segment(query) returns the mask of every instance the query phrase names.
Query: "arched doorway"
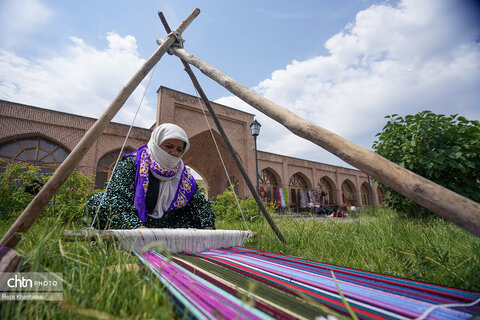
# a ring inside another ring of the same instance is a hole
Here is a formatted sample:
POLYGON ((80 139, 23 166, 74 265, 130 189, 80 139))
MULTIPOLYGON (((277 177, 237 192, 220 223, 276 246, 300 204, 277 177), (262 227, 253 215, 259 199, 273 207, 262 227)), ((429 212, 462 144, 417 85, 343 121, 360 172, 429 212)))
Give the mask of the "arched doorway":
POLYGON ((238 196, 239 192, 239 180, 233 175, 232 174, 229 178, 229 179, 226 184, 226 189, 233 187, 233 189, 236 195, 238 196))
POLYGON ((187 169, 188 169, 195 179, 197 184, 197 187, 203 190, 207 199, 209 198, 209 186, 208 182, 205 178, 204 175, 190 165, 186 165, 187 169))
POLYGON ((356 202, 356 198, 354 184, 348 179, 343 182, 341 187, 342 193, 342 197, 343 205, 346 206, 350 207, 351 206, 355 206, 356 202))
POLYGON ((320 197, 320 201, 324 204, 328 206, 332 206, 335 204, 334 199, 334 191, 333 184, 328 177, 322 177, 318 183, 319 193, 320 197))
POLYGON ((370 200, 371 198, 371 193, 370 188, 366 182, 364 182, 361 186, 361 194, 362 204, 365 206, 371 206, 372 204, 370 200))
POLYGON ((38 136, 32 136, 34 137, 15 138, 0 145, 0 158, 8 162, 18 162, 29 163, 32 165, 40 167, 42 173, 53 173, 67 157, 69 153, 67 149, 55 142, 46 138, 38 136))
POLYGON ((236 189, 239 196, 245 196, 243 189, 244 185, 243 180, 238 180, 241 175, 237 167, 233 158, 225 145, 220 135, 215 131, 213 131, 217 145, 213 141, 210 131, 205 131, 189 138, 191 146, 187 153, 182 157, 185 164, 195 169, 208 183, 208 193, 210 198, 214 198, 225 191, 226 187, 229 186, 228 177, 232 176, 237 177, 236 181, 237 185, 236 189), (228 176, 222 166, 222 162, 224 163, 228 173, 228 176), (218 153, 216 146, 218 146, 218 153))
MULTIPOLYGON (((98 189, 103 189, 105 186, 105 184, 110 178, 121 149, 117 149, 109 152, 100 159, 97 164, 95 180, 95 187, 98 189)), ((136 150, 129 148, 124 149, 124 155, 132 152, 136 150)))
POLYGON ((299 173, 292 175, 289 181, 290 197, 291 197, 290 202, 291 207, 294 207, 296 212, 299 212, 301 208, 306 208, 308 203, 308 195, 306 200, 305 197, 307 188, 307 184, 305 180, 299 173))
POLYGON ((260 173, 258 177, 259 177, 259 194, 263 202, 271 202, 276 200, 276 191, 279 186, 276 179, 274 174, 271 170, 267 169, 263 169, 260 173))

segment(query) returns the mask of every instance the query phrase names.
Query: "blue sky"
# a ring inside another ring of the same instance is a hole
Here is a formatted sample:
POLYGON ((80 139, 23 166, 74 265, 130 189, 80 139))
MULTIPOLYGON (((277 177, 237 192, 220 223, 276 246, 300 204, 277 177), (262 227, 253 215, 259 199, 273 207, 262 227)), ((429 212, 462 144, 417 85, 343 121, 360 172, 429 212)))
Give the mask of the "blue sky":
MULTIPOLYGON (((166 35, 157 15, 158 10, 163 11, 173 30, 195 7, 201 8, 201 13, 184 34, 186 49, 248 87, 301 116, 365 148, 371 148, 376 135, 386 123, 384 116, 391 114, 412 114, 425 110, 446 114, 458 113, 470 119, 480 120, 480 22, 479 7, 474 0, 332 1, 149 1, 108 1, 0 0, 0 99, 97 118, 139 67, 156 49, 155 39, 166 35)), ((195 71, 209 99, 255 114, 263 128, 257 143, 260 150, 349 167, 344 162, 313 144, 295 136, 278 124, 236 98, 217 84, 195 71)), ((156 110, 156 91, 160 85, 191 94, 196 94, 177 57, 164 56, 157 67, 142 104, 136 126, 151 127, 156 110)), ((115 121, 130 124, 146 87, 146 80, 122 108, 115 121)))

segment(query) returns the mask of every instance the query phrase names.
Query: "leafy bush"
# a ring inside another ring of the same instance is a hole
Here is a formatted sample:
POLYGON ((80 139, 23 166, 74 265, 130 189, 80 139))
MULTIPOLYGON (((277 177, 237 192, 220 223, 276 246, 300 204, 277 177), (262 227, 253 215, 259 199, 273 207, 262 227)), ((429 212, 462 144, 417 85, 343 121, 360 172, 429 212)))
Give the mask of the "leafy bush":
MULTIPOLYGON (((34 166, 27 163, 9 163, 0 160, 0 166, 3 170, 0 174, 0 211, 2 215, 17 214, 21 213, 31 201, 35 195, 47 181, 51 178, 51 174, 42 174, 39 167, 34 166)), ((60 188, 53 198, 49 205, 44 210, 43 214, 58 215, 60 212, 65 219, 71 220, 80 218, 80 213, 85 203, 92 193, 93 180, 87 177, 75 169, 67 180, 60 188)))
POLYGON ((13 164, 0 160, 0 166, 1 170, 0 177, 0 214, 4 215, 20 213, 27 206, 34 196, 33 194, 35 190, 31 190, 31 193, 27 192, 29 186, 35 189, 35 185, 39 185, 42 184, 40 173, 40 169, 27 163, 19 163, 13 164))
MULTIPOLYGON (((242 214, 235 199, 234 193, 231 188, 227 188, 223 193, 218 195, 215 200, 212 204, 212 209, 217 215, 218 219, 229 221, 243 221, 242 214)), ((247 223, 257 220, 260 216, 258 206, 256 202, 253 198, 243 199, 238 199, 244 216, 247 223)))
MULTIPOLYGON (((404 118, 396 114, 385 117, 389 120, 381 132, 377 134, 378 140, 374 142, 373 147, 377 153, 395 163, 449 189, 475 201, 480 202, 480 147, 480 122, 475 120, 468 120, 462 116, 454 115, 448 116, 435 114, 430 111, 424 111, 414 115, 408 115, 404 118)), ((388 193, 386 205, 390 207, 406 213, 416 215, 430 212, 412 201, 384 186, 388 193)))
MULTIPOLYGON (((94 193, 98 192, 99 190, 92 190, 94 183, 94 179, 87 177, 82 173, 75 169, 70 175, 66 181, 57 192, 54 197, 51 205, 46 210, 52 215, 58 215, 60 212, 66 221, 79 221, 83 218, 81 214, 86 202, 91 196, 94 193)), ((50 176, 46 180, 50 179, 50 176)))

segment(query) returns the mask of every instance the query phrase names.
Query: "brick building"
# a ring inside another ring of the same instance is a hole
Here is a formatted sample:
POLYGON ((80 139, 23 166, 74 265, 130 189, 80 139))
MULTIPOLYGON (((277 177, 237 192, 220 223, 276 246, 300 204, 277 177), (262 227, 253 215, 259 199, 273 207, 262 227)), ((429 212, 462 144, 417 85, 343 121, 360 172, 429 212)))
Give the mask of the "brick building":
MULTIPOLYGON (((170 122, 175 123, 184 128, 191 142, 191 148, 183 158, 186 165, 194 169, 203 179, 208 189, 209 198, 221 193, 230 185, 217 150, 217 144, 230 179, 241 197, 247 197, 250 193, 232 157, 228 151, 207 110, 203 111, 197 97, 160 86, 158 92, 157 113, 155 122, 150 129, 133 127, 125 146, 125 152, 132 151, 147 143, 152 129, 161 123, 170 122), (212 141, 212 134, 215 138, 216 144, 212 141)), ((304 190, 314 191, 320 195, 324 194, 323 201, 331 205, 353 205, 359 207, 371 204, 371 198, 376 205, 381 202, 378 186, 364 173, 356 170, 266 152, 258 151, 258 160, 260 192, 265 201, 277 200, 277 189, 286 191, 288 203, 299 209, 301 198, 307 194, 304 190)), ((24 161, 41 166, 46 170, 54 170, 68 155, 96 120, 96 119, 0 100, 0 158, 9 161, 24 161)), ((129 126, 112 122, 102 135, 94 144, 79 164, 78 169, 88 176, 96 175, 96 185, 101 187, 109 175, 125 139, 129 126)), ((255 167, 254 144, 249 125, 254 121, 254 115, 212 102, 213 107, 219 118, 229 138, 251 179, 255 183, 255 167)))

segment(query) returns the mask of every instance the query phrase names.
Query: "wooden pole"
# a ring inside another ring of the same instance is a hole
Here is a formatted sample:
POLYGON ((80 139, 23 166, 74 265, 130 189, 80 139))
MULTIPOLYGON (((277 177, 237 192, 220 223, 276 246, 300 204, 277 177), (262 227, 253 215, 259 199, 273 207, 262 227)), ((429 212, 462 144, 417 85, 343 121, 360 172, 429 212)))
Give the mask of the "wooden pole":
MULTIPOLYGON (((261 112, 280 123, 293 133, 316 144, 337 156, 346 162, 375 178, 396 191, 432 211, 455 223, 475 235, 480 237, 480 204, 464 197, 387 160, 374 152, 358 146, 335 134, 298 116, 292 112, 251 91, 225 74, 183 49, 173 48, 172 52, 181 59, 198 68, 201 72, 221 85, 235 95, 261 112)), ((163 43, 163 39, 157 39, 157 43, 163 43)))
MULTIPOLYGON (((258 178, 257 181, 257 189, 256 191, 236 151, 230 142, 211 104, 188 63, 180 59, 184 66, 185 70, 190 77, 193 84, 209 111, 211 116, 215 123, 224 141, 236 164, 252 194, 260 209, 270 226, 274 231, 278 238, 284 243, 286 243, 284 236, 278 228, 268 212, 264 204, 261 200, 258 194, 258 178)), ((168 34, 171 32, 170 28, 162 12, 159 12, 159 16, 168 34)), ((256 174, 258 176, 258 168, 256 174)))
MULTIPOLYGON (((169 48, 176 40, 174 34, 170 34, 163 45, 159 47, 156 51, 144 64, 122 89, 107 109, 89 130, 73 150, 57 169, 53 175, 17 219, 0 241, 0 246, 5 246, 13 249, 21 238, 21 234, 27 231, 44 208, 88 151, 93 144, 103 132, 107 126, 128 98, 140 83, 169 48)), ((200 9, 195 9, 178 27, 175 31, 181 34, 200 13, 200 9)))

